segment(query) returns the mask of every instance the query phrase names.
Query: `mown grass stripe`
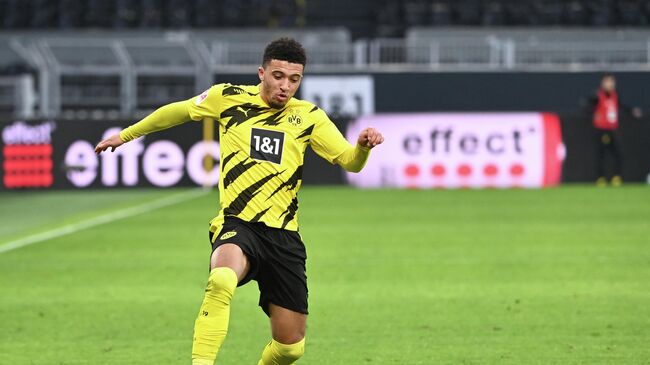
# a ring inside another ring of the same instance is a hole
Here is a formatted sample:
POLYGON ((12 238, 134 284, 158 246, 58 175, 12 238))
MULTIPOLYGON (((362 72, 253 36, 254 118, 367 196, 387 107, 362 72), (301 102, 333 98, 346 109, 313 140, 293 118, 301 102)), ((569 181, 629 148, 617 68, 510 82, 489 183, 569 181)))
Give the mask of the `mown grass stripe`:
POLYGON ((178 193, 128 208, 121 209, 95 217, 68 224, 39 233, 33 234, 0 244, 0 254, 31 245, 77 232, 83 230, 123 219, 150 212, 154 210, 183 202, 188 201, 208 193, 208 191, 203 189, 195 189, 178 193))

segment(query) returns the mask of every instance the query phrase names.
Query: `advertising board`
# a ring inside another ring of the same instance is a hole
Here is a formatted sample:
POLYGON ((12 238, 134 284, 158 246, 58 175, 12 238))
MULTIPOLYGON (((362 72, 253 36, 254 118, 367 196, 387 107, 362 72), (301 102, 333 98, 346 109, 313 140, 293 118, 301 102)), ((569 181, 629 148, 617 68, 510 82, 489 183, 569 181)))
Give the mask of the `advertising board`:
POLYGON ((562 163, 564 155, 559 118, 555 114, 545 113, 424 113, 406 114, 379 114, 361 117, 349 125, 347 132, 347 140, 355 140, 359 132, 366 127, 375 127, 385 135, 385 141, 383 145, 373 150, 370 159, 361 174, 347 174, 348 181, 353 185, 366 188, 387 187, 418 188, 498 188, 521 187, 531 188, 556 185, 560 182, 562 163))
POLYGON ((213 186, 219 182, 219 145, 217 141, 203 141, 201 124, 189 123, 129 142, 112 153, 95 154, 94 147, 100 140, 120 131, 125 125, 119 122, 103 121, 37 121, 33 122, 16 121, 0 125, 2 157, 2 189, 37 188, 87 188, 144 186, 165 187, 181 185, 194 185, 213 186), (206 155, 216 161, 210 171, 206 171, 203 162, 206 155))

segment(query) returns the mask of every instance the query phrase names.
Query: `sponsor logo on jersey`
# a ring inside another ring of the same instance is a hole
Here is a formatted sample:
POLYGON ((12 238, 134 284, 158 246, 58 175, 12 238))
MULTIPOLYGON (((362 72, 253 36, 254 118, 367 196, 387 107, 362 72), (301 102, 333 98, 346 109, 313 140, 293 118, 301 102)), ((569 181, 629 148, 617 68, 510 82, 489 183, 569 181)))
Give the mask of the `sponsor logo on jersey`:
POLYGON ((267 161, 278 164, 281 164, 282 160, 284 140, 285 132, 255 128, 251 128, 250 157, 256 160, 267 161))
POLYGON ((233 237, 237 235, 237 232, 233 231, 232 231, 224 233, 220 236, 220 240, 225 240, 233 237))

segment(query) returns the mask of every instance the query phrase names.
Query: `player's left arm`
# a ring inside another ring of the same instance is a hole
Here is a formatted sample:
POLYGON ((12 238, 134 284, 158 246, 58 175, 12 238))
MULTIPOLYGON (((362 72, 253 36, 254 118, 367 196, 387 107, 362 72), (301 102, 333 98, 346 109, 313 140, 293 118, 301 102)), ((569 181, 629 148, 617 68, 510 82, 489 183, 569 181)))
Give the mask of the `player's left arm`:
POLYGON ((323 111, 319 110, 319 120, 317 120, 314 132, 311 138, 311 145, 313 150, 320 156, 327 160, 331 163, 341 165, 346 171, 353 172, 359 172, 365 165, 370 154, 370 150, 383 142, 384 138, 380 132, 373 128, 366 128, 358 136, 356 145, 352 146, 344 137, 323 111))

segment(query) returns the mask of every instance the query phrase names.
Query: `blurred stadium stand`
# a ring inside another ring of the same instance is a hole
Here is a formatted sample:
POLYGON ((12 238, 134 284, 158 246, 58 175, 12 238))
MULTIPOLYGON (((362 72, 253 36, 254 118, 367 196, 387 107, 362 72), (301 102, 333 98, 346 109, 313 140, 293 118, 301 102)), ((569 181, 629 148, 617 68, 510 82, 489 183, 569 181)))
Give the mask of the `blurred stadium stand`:
POLYGON ((107 28, 114 29, 147 28, 263 27, 324 26, 339 25, 350 29, 355 37, 386 37, 401 36, 410 26, 594 26, 598 27, 615 26, 647 26, 650 22, 650 1, 646 0, 425 0, 358 0, 354 1, 334 0, 147 0, 0 0, 1 20, 3 29, 32 29, 107 28))
POLYGON ((111 29, 150 28, 230 27, 245 26, 295 26, 304 24, 305 0, 299 0, 138 0, 0 0, 1 20, 3 29, 35 29, 106 28, 111 29))
POLYGON ((272 39, 285 35, 299 39, 308 50, 310 71, 320 72, 550 70, 650 70, 650 1, 610 0, 537 1, 421 0, 394 1, 238 0, 0 0, 0 93, 0 114, 24 117, 108 117, 140 115, 163 103, 191 96, 207 88, 213 80, 205 75, 253 72, 259 63, 263 46, 272 39))

